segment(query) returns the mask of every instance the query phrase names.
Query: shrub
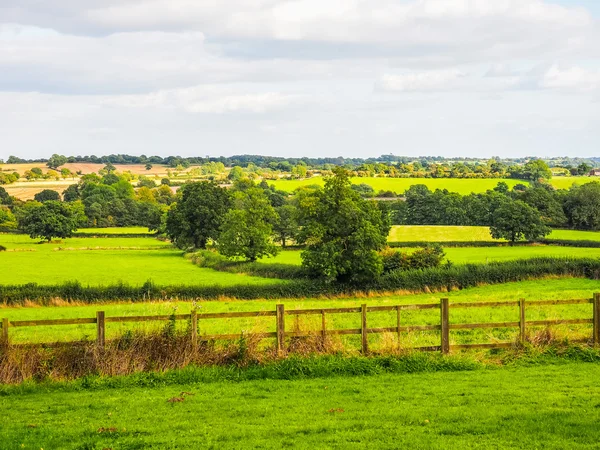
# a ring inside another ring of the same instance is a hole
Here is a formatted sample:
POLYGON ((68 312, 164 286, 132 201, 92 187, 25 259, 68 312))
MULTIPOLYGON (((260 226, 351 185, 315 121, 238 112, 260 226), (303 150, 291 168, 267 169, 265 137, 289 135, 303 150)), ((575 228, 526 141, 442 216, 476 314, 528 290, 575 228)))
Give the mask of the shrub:
POLYGON ((428 245, 421 249, 409 254, 402 253, 394 250, 389 247, 380 253, 383 259, 384 269, 385 273, 397 270, 421 269, 438 267, 442 264, 445 254, 442 247, 438 244, 428 245))

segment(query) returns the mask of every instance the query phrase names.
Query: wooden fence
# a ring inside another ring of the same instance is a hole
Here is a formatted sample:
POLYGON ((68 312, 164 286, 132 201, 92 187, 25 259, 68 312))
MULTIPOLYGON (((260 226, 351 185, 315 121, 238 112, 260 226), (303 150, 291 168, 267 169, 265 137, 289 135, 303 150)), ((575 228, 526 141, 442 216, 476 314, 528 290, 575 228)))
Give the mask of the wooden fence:
MULTIPOLYGON (((600 293, 588 299, 552 300, 533 301, 527 302, 523 299, 516 301, 452 303, 446 298, 441 299, 440 304, 422 304, 383 306, 368 306, 364 304, 359 307, 345 308, 302 309, 286 310, 284 304, 278 304, 275 311, 234 312, 228 313, 199 313, 193 310, 190 314, 168 315, 107 317, 104 311, 97 311, 95 318, 60 319, 52 320, 14 320, 2 319, 1 340, 4 345, 10 342, 9 329, 15 327, 50 326, 58 326, 84 324, 96 324, 96 344, 103 349, 106 342, 106 324, 118 322, 136 322, 182 320, 189 320, 191 325, 191 338, 194 343, 203 341, 239 339, 243 336, 261 338, 276 338, 278 352, 284 352, 286 338, 320 335, 324 338, 329 335, 361 335, 361 352, 368 353, 368 334, 397 333, 399 340, 402 333, 417 331, 440 331, 440 345, 414 348, 425 351, 440 351, 445 354, 457 349, 490 348, 509 348, 516 342, 505 342, 450 345, 450 330, 464 330, 502 328, 519 328, 519 342, 525 343, 527 327, 536 326, 548 326, 564 324, 593 324, 593 331, 591 341, 596 345, 600 345, 600 293), (215 319, 248 318, 253 317, 275 317, 276 331, 263 333, 204 335, 199 335, 199 324, 202 320, 215 319), (461 308, 518 308, 519 321, 486 323, 450 323, 450 310, 461 308), (526 306, 573 305, 592 304, 592 318, 526 321, 526 306), (402 311, 440 309, 440 324, 430 325, 402 325, 401 321, 402 311), (321 315, 321 330, 305 331, 286 331, 286 316, 321 315), (332 314, 360 314, 360 328, 342 329, 327 329, 326 316, 332 314), (368 316, 369 312, 396 312, 396 325, 392 327, 372 328, 368 327, 368 316)), ((40 344, 20 344, 24 345, 42 345, 40 344)))

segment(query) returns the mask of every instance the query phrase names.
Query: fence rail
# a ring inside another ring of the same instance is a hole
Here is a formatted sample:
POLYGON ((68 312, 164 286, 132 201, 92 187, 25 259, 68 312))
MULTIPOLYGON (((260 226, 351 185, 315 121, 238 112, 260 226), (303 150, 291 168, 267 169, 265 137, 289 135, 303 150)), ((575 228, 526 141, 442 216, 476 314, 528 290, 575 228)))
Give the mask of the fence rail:
MULTIPOLYGON (((1 321, 0 343, 7 346, 10 342, 9 328, 44 326, 56 326, 90 324, 96 324, 96 344, 103 349, 106 343, 106 323, 118 323, 181 320, 189 320, 191 327, 191 338, 194 343, 202 341, 238 339, 243 336, 261 338, 276 338, 278 352, 284 352, 286 338, 297 337, 337 335, 361 335, 361 352, 368 353, 368 334, 397 333, 399 339, 402 333, 418 331, 440 331, 440 346, 414 347, 421 351, 440 351, 445 354, 457 349, 475 349, 510 348, 515 342, 478 343, 470 344, 450 345, 450 331, 498 328, 519 328, 519 342, 525 343, 527 327, 548 326, 567 324, 593 324, 592 342, 596 345, 600 345, 600 293, 595 293, 592 298, 582 299, 525 301, 481 302, 468 303, 462 302, 450 303, 447 298, 440 299, 440 303, 382 306, 368 306, 364 304, 359 307, 286 310, 284 304, 278 304, 275 311, 265 311, 210 313, 201 314, 194 310, 189 314, 142 316, 122 316, 106 317, 105 311, 97 311, 95 318, 84 318, 44 320, 10 320, 4 317, 1 321), (210 319, 251 318, 254 317, 276 317, 276 332, 269 332, 244 334, 242 333, 205 335, 198 335, 198 321, 210 319), (519 308, 519 321, 478 323, 450 323, 450 310, 469 308, 485 308, 513 307, 519 308), (545 320, 526 320, 526 306, 578 305, 581 304, 592 304, 592 318, 545 320), (401 325, 401 311, 423 310, 440 309, 440 323, 433 325, 401 325), (321 329, 306 331, 285 331, 285 317, 301 315, 321 315, 321 329), (339 329, 328 329, 326 316, 332 314, 360 314, 361 328, 339 329), (396 325, 391 327, 368 327, 368 313, 397 311, 396 325)), ((70 343, 54 343, 52 344, 16 344, 23 346, 72 344, 70 343)))

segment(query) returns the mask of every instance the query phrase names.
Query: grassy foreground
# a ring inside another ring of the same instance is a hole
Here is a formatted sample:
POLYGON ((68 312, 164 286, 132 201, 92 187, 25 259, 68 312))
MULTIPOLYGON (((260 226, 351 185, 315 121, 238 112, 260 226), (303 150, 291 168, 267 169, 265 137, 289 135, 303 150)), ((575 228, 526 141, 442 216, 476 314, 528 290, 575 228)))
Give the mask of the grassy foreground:
POLYGON ((155 448, 392 448, 550 448, 596 448, 600 439, 600 386, 597 382, 600 372, 600 364, 567 362, 563 364, 462 372, 445 372, 286 380, 264 380, 240 382, 201 383, 191 382, 153 388, 149 386, 99 390, 67 391, 45 391, 42 387, 23 393, 17 391, 1 397, 3 413, 0 441, 2 448, 50 449, 155 448), (185 398, 181 401, 168 402, 175 398, 185 398))

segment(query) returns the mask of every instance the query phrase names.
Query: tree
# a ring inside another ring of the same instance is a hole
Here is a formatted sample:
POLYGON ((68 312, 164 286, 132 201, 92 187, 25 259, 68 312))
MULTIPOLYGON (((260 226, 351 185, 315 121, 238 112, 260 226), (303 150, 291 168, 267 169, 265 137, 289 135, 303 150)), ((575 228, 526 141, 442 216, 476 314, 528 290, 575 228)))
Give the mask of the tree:
POLYGON ((525 178, 530 180, 534 182, 542 180, 548 180, 552 178, 552 173, 547 163, 540 159, 536 159, 529 162, 524 165, 523 170, 523 174, 525 178))
POLYGON ((54 238, 64 238, 72 236, 73 232, 79 227, 84 217, 82 203, 63 203, 56 201, 48 201, 44 203, 29 202, 21 209, 18 215, 18 223, 19 229, 28 234, 32 239, 41 238, 49 242, 54 238))
POLYGON ((153 167, 153 165, 149 163, 145 164, 145 170, 148 171, 152 169, 153 167))
POLYGON ((110 174, 115 171, 116 171, 116 168, 112 163, 108 162, 103 168, 102 170, 107 173, 110 174))
POLYGON ((495 210, 493 214, 493 223, 490 229, 491 236, 495 239, 506 239, 512 243, 524 239, 530 241, 534 241, 544 237, 550 233, 551 229, 543 223, 539 211, 522 201, 518 200, 505 203, 495 210))
POLYGON ((206 248, 209 239, 217 240, 224 217, 231 206, 230 193, 225 189, 220 187, 214 182, 201 181, 203 182, 185 183, 177 193, 176 202, 172 206, 168 214, 166 224, 166 232, 170 239, 180 248, 192 247, 197 248, 206 248))
POLYGON ((74 184, 69 186, 64 190, 62 194, 63 196, 63 200, 66 202, 72 202, 80 199, 81 195, 79 190, 79 186, 76 184, 74 184))
POLYGON ((61 166, 67 163, 67 159, 64 155, 53 154, 50 158, 46 164, 48 168, 53 169, 57 169, 61 166))
POLYGON ((282 247, 285 248, 288 240, 291 239, 295 239, 298 232, 298 224, 296 219, 297 211, 295 207, 290 204, 286 204, 275 208, 277 215, 277 217, 273 225, 273 229, 281 243, 282 247))
POLYGON ((238 166, 233 166, 228 175, 228 179, 235 182, 243 178, 244 177, 244 173, 242 168, 238 166))
POLYGON ((299 241, 306 243, 306 250, 301 254, 303 266, 311 273, 330 281, 335 280, 357 282, 372 280, 383 272, 383 263, 379 252, 386 244, 390 228, 389 216, 384 215, 375 202, 362 199, 358 193, 352 189, 348 173, 344 168, 333 168, 334 176, 326 180, 324 189, 313 191, 312 198, 304 197, 300 206, 300 221, 302 226, 299 235, 299 241))
POLYGON ((53 190, 47 189, 46 189, 34 195, 34 200, 42 203, 46 201, 59 201, 61 200, 60 195, 59 193, 53 190))
POLYGON ((564 210, 567 216, 570 225, 575 228, 591 230, 600 230, 600 182, 592 182, 579 186, 575 185, 569 191, 564 200, 564 210))
POLYGON ((272 223, 276 221, 277 216, 262 188, 255 187, 242 191, 234 192, 233 207, 225 217, 218 243, 219 252, 228 258, 241 257, 249 261, 254 261, 265 256, 275 256, 279 250, 273 243, 271 237, 273 233, 272 223))

